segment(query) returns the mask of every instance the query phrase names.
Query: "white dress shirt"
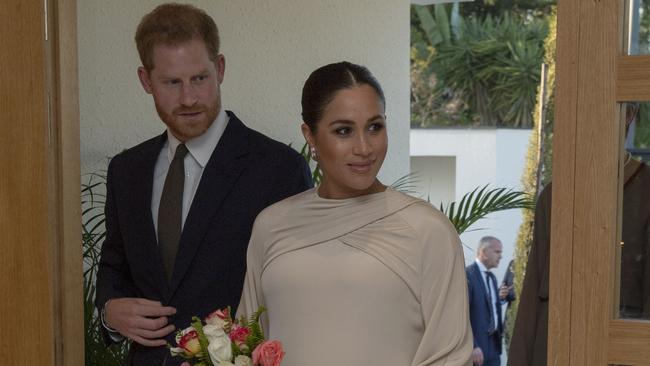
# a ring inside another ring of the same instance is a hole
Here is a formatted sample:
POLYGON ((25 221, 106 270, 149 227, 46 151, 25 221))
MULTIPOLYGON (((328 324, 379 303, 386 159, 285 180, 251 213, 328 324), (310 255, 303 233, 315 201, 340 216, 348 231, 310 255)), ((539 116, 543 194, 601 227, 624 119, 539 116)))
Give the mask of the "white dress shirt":
MULTIPOLYGON (((182 227, 183 227, 194 196, 202 176, 204 169, 220 139, 228 123, 228 118, 222 107, 216 119, 205 133, 184 143, 189 153, 185 156, 184 161, 185 178, 184 183, 182 206, 182 227)), ((161 197, 165 181, 170 165, 175 153, 176 149, 181 143, 168 129, 167 132, 168 139, 160 152, 155 165, 151 204, 151 208, 154 226, 157 236, 158 230, 158 214, 161 197)))
MULTIPOLYGON (((491 294, 491 302, 490 306, 493 313, 494 325, 494 329, 498 329, 498 316, 496 307, 498 294, 494 287, 490 287, 489 293, 488 290, 488 286, 489 286, 487 278, 487 272, 489 271, 479 259, 475 259, 476 262, 481 273, 481 278, 483 279, 483 283, 485 287, 486 293, 491 294)), ((493 286, 497 286, 496 282, 493 286)))

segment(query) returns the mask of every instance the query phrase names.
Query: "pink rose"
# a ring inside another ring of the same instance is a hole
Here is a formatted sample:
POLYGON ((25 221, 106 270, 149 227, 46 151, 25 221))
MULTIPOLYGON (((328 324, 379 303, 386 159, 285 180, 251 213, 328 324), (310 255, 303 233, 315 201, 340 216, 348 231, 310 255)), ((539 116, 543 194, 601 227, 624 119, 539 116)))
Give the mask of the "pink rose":
POLYGON ((211 313, 206 317, 206 321, 211 318, 215 317, 215 316, 222 320, 230 320, 230 316, 228 307, 223 309, 219 309, 211 313))
POLYGON ((250 335, 251 331, 248 327, 243 327, 236 324, 234 324, 232 329, 229 335, 231 339, 231 340, 239 346, 240 346, 245 343, 248 336, 250 335))
POLYGON ((265 366, 279 366, 285 354, 283 350, 282 345, 279 341, 273 340, 271 341, 266 341, 258 345, 254 350, 252 354, 253 362, 254 365, 265 366))

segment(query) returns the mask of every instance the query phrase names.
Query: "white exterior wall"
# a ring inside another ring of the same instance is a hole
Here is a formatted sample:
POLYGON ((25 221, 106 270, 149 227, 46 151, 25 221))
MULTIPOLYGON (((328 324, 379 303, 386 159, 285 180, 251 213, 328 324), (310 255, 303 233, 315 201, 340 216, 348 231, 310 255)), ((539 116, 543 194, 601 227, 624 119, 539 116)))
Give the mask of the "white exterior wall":
MULTIPOLYGON (((449 168, 438 172, 427 172, 432 175, 446 175, 435 180, 448 186, 435 188, 439 191, 455 191, 454 200, 459 202, 463 195, 480 186, 488 184, 492 187, 505 187, 521 190, 521 179, 531 130, 509 129, 411 129, 410 151, 412 162, 427 157, 455 157, 455 176, 449 176, 449 168)), ((502 212, 494 213, 474 224, 469 230, 483 228, 485 229, 466 232, 460 236, 464 246, 466 263, 471 263, 475 257, 475 250, 481 237, 487 235, 495 236, 502 241, 504 248, 503 257, 498 268, 494 272, 500 282, 509 262, 513 258, 515 242, 521 219, 521 210, 509 210, 502 212)))
POLYGON ((455 200, 456 156, 411 156, 411 173, 413 174, 416 185, 417 196, 422 199, 427 200, 437 207, 442 203, 451 202, 455 200))
MULTIPOLYGON (((225 81, 222 86, 222 101, 226 109, 233 110, 247 125, 297 149, 305 142, 300 132, 300 98, 302 85, 311 71, 328 63, 345 60, 366 65, 375 75, 383 86, 387 100, 390 145, 389 153, 380 176, 386 183, 391 183, 399 177, 408 173, 409 105, 409 10, 410 2, 405 0, 237 0, 190 1, 215 18, 220 31, 222 52, 226 59, 225 81)), ((80 0, 77 5, 78 15, 81 137, 81 168, 84 173, 106 167, 106 158, 162 132, 164 128, 155 111, 151 97, 144 93, 137 78, 136 69, 140 64, 134 41, 135 30, 141 17, 163 1, 141 0, 80 0)))

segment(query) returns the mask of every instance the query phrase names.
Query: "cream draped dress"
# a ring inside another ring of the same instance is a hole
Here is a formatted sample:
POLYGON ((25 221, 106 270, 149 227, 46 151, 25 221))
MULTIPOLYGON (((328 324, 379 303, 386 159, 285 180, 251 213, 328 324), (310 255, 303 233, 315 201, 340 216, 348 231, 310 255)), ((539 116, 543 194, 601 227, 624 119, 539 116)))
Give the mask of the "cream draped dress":
POLYGON ((388 188, 383 192, 347 199, 323 199, 312 189, 270 206, 257 217, 248 250, 246 280, 238 312, 251 315, 261 304, 269 310, 262 321, 267 338, 281 340, 286 353, 282 366, 370 365, 374 366, 471 365, 472 336, 468 315, 467 291, 462 248, 455 230, 446 217, 427 203, 388 188))

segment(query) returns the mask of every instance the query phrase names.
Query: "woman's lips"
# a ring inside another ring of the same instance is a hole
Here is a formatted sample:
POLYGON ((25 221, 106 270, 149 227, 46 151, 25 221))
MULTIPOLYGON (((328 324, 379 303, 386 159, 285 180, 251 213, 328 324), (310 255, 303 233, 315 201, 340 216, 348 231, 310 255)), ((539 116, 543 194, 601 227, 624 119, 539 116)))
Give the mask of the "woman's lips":
POLYGON ((373 161, 367 161, 369 162, 353 163, 349 163, 348 165, 353 172, 362 174, 364 173, 368 173, 371 169, 373 165, 373 161))

